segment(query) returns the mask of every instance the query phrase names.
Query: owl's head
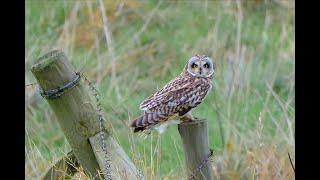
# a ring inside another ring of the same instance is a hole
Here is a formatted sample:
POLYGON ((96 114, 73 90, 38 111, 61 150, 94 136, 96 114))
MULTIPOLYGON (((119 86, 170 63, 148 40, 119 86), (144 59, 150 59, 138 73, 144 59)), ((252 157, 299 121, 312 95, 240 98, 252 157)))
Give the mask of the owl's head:
POLYGON ((213 75, 215 71, 215 64, 214 64, 212 59, 204 55, 195 55, 189 59, 187 64, 186 66, 186 70, 189 75, 196 77, 209 77, 213 75))

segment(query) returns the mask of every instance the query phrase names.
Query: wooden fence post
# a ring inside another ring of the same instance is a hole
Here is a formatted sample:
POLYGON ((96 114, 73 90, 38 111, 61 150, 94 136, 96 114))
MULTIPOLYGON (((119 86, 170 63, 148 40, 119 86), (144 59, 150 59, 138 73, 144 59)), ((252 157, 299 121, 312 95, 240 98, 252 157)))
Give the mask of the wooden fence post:
POLYGON ((185 122, 178 125, 178 130, 182 139, 184 151, 188 177, 194 175, 193 179, 213 180, 212 167, 210 160, 204 164, 200 171, 197 171, 197 169, 203 162, 207 158, 210 153, 210 150, 208 144, 208 133, 207 120, 204 119, 200 120, 196 120, 189 122, 185 122))
MULTIPOLYGON (((98 118, 98 114, 95 109, 92 100, 82 82, 80 81, 76 86, 68 90, 58 98, 51 99, 49 98, 46 99, 56 116, 62 130, 66 138, 69 143, 76 158, 88 176, 92 178, 99 177, 100 168, 104 173, 104 166, 100 163, 104 161, 104 157, 102 152, 97 152, 102 144, 97 142, 98 134, 101 133, 100 130, 98 118)), ((63 52, 58 50, 54 50, 39 58, 36 63, 32 66, 31 70, 41 87, 44 91, 57 88, 73 80, 76 75, 72 66, 63 52)), ((112 145, 107 144, 108 157, 111 161, 111 174, 114 179, 123 178, 123 174, 130 179, 137 179, 138 171, 130 159, 107 131, 106 129, 106 143, 112 142, 112 145)))

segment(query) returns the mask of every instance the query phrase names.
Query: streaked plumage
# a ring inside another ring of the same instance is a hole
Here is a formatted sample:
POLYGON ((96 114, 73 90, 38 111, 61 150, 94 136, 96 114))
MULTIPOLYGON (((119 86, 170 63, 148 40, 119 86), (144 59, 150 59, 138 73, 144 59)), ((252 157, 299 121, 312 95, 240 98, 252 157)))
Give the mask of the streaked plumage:
POLYGON ((166 85, 161 89, 143 101, 140 105, 140 109, 144 111, 143 115, 136 119, 131 122, 131 127, 134 127, 134 132, 142 131, 150 129, 156 125, 160 125, 166 123, 175 119, 179 119, 186 116, 189 111, 194 108, 202 102, 210 90, 212 86, 212 78, 214 71, 214 65, 211 59, 206 56, 195 55, 189 60, 183 71, 179 76, 172 80, 166 85))

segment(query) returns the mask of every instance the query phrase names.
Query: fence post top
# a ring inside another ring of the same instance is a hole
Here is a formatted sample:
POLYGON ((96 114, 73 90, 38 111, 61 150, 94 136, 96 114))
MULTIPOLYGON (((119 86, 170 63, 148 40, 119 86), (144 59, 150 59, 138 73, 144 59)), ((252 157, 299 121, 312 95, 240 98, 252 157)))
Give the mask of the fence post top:
POLYGON ((182 126, 185 126, 194 125, 207 123, 207 119, 196 119, 192 121, 183 122, 178 125, 182 126))
POLYGON ((34 72, 41 71, 45 69, 45 68, 49 66, 56 61, 63 59, 61 58, 65 59, 67 58, 65 54, 62 50, 60 50, 56 49, 58 50, 53 50, 48 52, 42 56, 36 59, 36 61, 32 67, 31 66, 31 71, 34 72))

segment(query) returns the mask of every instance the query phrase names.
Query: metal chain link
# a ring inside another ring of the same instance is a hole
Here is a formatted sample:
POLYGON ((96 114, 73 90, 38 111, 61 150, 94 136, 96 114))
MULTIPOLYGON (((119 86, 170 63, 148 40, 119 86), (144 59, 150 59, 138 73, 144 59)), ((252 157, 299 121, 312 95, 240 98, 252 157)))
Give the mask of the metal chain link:
POLYGON ((48 99, 52 99, 60 97, 63 94, 68 90, 76 86, 80 80, 80 74, 76 73, 76 77, 69 82, 60 87, 52 89, 47 90, 43 90, 40 86, 38 86, 40 93, 41 96, 48 99))
MULTIPOLYGON (((106 174, 106 179, 111 180, 111 164, 110 166, 111 161, 107 158, 107 152, 105 140, 105 134, 103 126, 105 120, 103 114, 100 101, 99 98, 99 94, 97 90, 94 86, 92 82, 90 82, 82 73, 81 75, 88 84, 89 85, 89 89, 93 92, 93 95, 95 98, 97 106, 96 107, 98 112, 100 131, 102 132, 100 137, 101 139, 102 148, 105 153, 105 161, 106 167, 105 167, 107 175, 106 174)), ((143 176, 144 177, 142 172, 139 168, 138 171, 137 177, 139 180, 143 180, 143 176)), ((76 73, 79 74, 81 73, 76 73)))
POLYGON ((137 176, 139 180, 143 180, 143 176, 144 177, 141 170, 142 169, 138 169, 138 175, 137 176))
MULTIPOLYGON (((105 133, 104 124, 105 120, 103 114, 100 101, 99 98, 99 94, 97 90, 91 82, 82 74, 81 76, 83 77, 86 82, 88 82, 89 89, 90 89, 92 93, 95 98, 96 104, 96 109, 98 113, 99 124, 100 132, 100 137, 103 153, 104 151, 105 169, 106 173, 105 178, 107 180, 112 180, 111 175, 111 160, 108 159, 107 154, 108 153, 107 151, 105 139, 105 133)), ((76 73, 79 74, 81 73, 76 73)))
POLYGON ((191 174, 188 179, 196 179, 196 173, 201 171, 202 168, 205 167, 210 160, 212 160, 213 152, 212 148, 211 150, 210 148, 210 152, 207 158, 204 159, 201 163, 191 174))

